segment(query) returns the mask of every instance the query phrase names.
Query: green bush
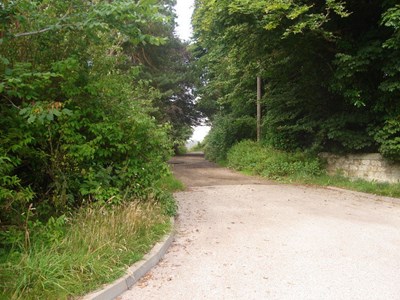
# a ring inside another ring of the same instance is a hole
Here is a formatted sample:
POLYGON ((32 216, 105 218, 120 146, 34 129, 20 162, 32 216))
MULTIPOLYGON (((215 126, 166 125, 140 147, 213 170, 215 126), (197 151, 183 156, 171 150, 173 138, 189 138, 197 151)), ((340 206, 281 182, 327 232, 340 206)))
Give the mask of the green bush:
POLYGON ((321 175, 323 172, 322 163, 316 158, 300 152, 285 152, 274 149, 268 146, 264 146, 258 143, 251 141, 242 141, 231 148, 228 153, 227 159, 229 167, 239 170, 261 175, 271 179, 296 178, 303 178, 321 175))
POLYGON ((239 141, 246 139, 254 139, 256 136, 256 122, 253 117, 245 116, 237 118, 233 116, 219 116, 215 118, 211 131, 205 139, 205 146, 204 150, 206 158, 212 161, 222 161, 226 159, 228 151, 233 145, 239 141))
POLYGON ((387 158, 396 161, 400 161, 400 116, 396 119, 392 119, 387 121, 382 129, 376 134, 375 138, 380 144, 380 153, 387 158))
MULTIPOLYGON (((52 217, 56 218, 87 203, 114 204, 133 198, 146 198, 149 190, 163 175, 167 169, 166 162, 171 154, 170 125, 163 125, 154 118, 155 106, 150 102, 159 96, 159 92, 150 86, 150 82, 142 79, 141 67, 128 63, 131 54, 120 47, 121 39, 134 44, 142 43, 134 40, 135 32, 127 32, 126 23, 134 14, 134 21, 129 26, 140 26, 134 22, 143 17, 154 20, 150 11, 148 16, 140 16, 132 10, 151 5, 145 3, 138 5, 123 2, 90 4, 78 1, 76 6, 62 1, 54 1, 46 8, 34 0, 2 5, 15 11, 5 13, 6 20, 16 13, 15 18, 26 18, 19 29, 10 24, 3 24, 2 30, 9 33, 1 40, 0 57, 0 230, 7 231, 22 227, 26 220, 26 214, 30 209, 32 222, 38 220, 45 223, 52 217), (28 38, 16 38, 13 34, 23 30, 30 32, 44 21, 49 21, 59 15, 64 15, 66 10, 77 18, 71 28, 33 35, 28 38), (110 11, 107 21, 96 15, 87 19, 100 21, 96 26, 84 25, 75 26, 82 13, 95 14, 110 11), (113 22, 115 26, 108 27, 107 33, 102 31, 105 25, 96 27, 103 22, 113 22)), ((140 38, 147 44, 158 44, 160 38, 141 33, 140 38)))
MULTIPOLYGON (((79 98, 62 103, 41 101, 23 104, 21 110, 8 106, 1 106, 5 116, 0 121, 0 128, 7 128, 7 132, 0 129, 2 136, 0 143, 0 218, 3 226, 16 225, 24 221, 23 215, 31 204, 35 209, 37 218, 44 219, 78 207, 85 202, 111 202, 116 203, 133 197, 138 198, 145 196, 146 190, 159 180, 167 168, 166 161, 170 154, 171 145, 167 133, 168 127, 159 126, 146 112, 146 108, 131 103, 127 93, 112 106, 108 105, 108 95, 92 88, 92 93, 97 97, 81 103, 79 98)), ((123 94, 131 85, 121 79, 120 84, 115 86, 123 94)))
POLYGON ((174 147, 174 154, 179 156, 180 155, 185 155, 188 151, 188 149, 186 147, 183 143, 178 143, 180 144, 175 144, 174 147))

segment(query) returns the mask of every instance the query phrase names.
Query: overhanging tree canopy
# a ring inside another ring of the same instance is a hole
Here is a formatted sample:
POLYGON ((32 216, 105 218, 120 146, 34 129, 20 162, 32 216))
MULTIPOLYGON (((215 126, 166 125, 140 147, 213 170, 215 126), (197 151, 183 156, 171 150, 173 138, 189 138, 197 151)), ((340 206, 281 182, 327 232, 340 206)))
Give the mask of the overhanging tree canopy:
MULTIPOLYGON (((213 118, 230 118, 233 122, 239 118, 255 116, 255 77, 261 75, 267 83, 264 104, 267 112, 264 118, 264 139, 275 147, 290 150, 299 148, 343 152, 372 151, 379 150, 389 158, 400 159, 400 103, 399 6, 396 1, 302 1, 290 0, 284 1, 266 0, 250 1, 244 0, 224 1, 198 0, 193 20, 196 42, 197 66, 205 75, 198 88, 201 98, 200 106, 213 118)), ((226 128, 225 135, 231 135, 230 144, 241 139, 239 131, 226 128)), ((224 127, 220 121, 216 120, 215 125, 224 127)), ((251 131, 246 137, 254 137, 251 131)))

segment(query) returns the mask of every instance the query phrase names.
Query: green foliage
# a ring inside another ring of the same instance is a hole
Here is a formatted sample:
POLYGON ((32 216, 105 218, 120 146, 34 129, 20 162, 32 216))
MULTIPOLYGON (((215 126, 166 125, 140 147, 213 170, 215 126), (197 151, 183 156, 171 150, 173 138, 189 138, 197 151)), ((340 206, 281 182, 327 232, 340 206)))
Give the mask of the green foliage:
POLYGON ((180 144, 191 134, 190 126, 196 123, 197 114, 194 107, 188 68, 190 57, 182 43, 174 35, 173 1, 144 1, 136 2, 120 0, 110 2, 98 1, 91 3, 80 0, 66 1, 23 1, 3 3, 0 24, 1 47, 0 52, 0 207, 0 226, 6 230, 24 223, 26 212, 31 211, 31 219, 45 222, 52 217, 56 218, 87 203, 114 204, 133 198, 147 199, 157 181, 168 172, 166 162, 172 153, 172 146, 180 144))
POLYGON ((178 206, 176 201, 172 194, 173 193, 166 193, 165 190, 155 189, 153 193, 154 196, 161 208, 164 214, 164 215, 172 217, 176 216, 178 211, 178 206))
POLYGON ((384 144, 391 140, 396 145, 395 134, 381 139, 379 133, 387 127, 386 123, 397 118, 399 114, 400 79, 399 6, 396 1, 305 1, 249 1, 245 0, 223 1, 202 0, 197 2, 193 20, 196 43, 192 48, 197 58, 196 66, 202 77, 197 84, 197 90, 200 100, 199 106, 212 122, 216 116, 255 116, 256 76, 264 78, 263 117, 263 139, 276 148, 291 151, 302 149, 310 149, 314 151, 353 152, 387 151, 384 144))
POLYGON ((302 152, 298 152, 292 153, 280 151, 267 146, 263 146, 258 143, 251 141, 242 141, 231 148, 228 153, 227 158, 228 166, 238 170, 254 174, 261 175, 270 179, 280 180, 284 179, 305 178, 309 178, 323 174, 323 166, 321 162, 313 157, 302 152))
POLYGON ((174 177, 172 173, 170 172, 169 171, 166 175, 161 178, 157 184, 157 187, 161 190, 166 191, 172 193, 177 191, 181 191, 185 189, 185 187, 183 183, 174 177))
POLYGON ((211 130, 205 140, 205 147, 204 149, 206 158, 213 161, 221 161, 225 160, 229 149, 237 142, 243 139, 254 139, 256 134, 255 130, 256 126, 254 118, 248 117, 235 118, 232 116, 221 116, 216 117, 211 130))
POLYGON ((180 144, 179 146, 179 144, 175 146, 175 154, 178 155, 183 155, 187 153, 188 151, 188 150, 185 145, 180 144))
POLYGON ((376 134, 376 139, 380 144, 380 151, 382 155, 389 159, 396 161, 400 161, 400 117, 396 118, 398 119, 387 120, 383 128, 376 134))
POLYGON ((191 152, 200 152, 204 150, 205 145, 204 141, 202 142, 197 142, 197 144, 193 146, 193 147, 188 150, 191 152))
POLYGON ((0 273, 2 294, 11 299, 68 298, 118 276, 125 265, 139 258, 166 228, 165 216, 176 214, 176 204, 171 194, 158 183, 170 173, 167 162, 173 152, 173 145, 181 143, 191 133, 190 126, 196 123, 197 115, 194 106, 188 69, 190 58, 185 45, 174 36, 173 0, 128 1, 124 0, 102 1, 21 0, 0 2, 0 273), (154 202, 160 203, 154 211, 145 206, 154 202), (127 203, 134 199, 143 203, 134 207, 127 203), (81 213, 83 206, 90 214, 81 213), (139 227, 134 226, 137 221, 141 223, 139 227), (141 210, 145 215, 137 215, 141 210))
POLYGON ((359 179, 357 180, 352 180, 339 175, 333 176, 326 175, 323 162, 318 158, 303 152, 286 152, 275 149, 269 146, 259 144, 252 141, 243 141, 232 147, 228 153, 228 166, 237 170, 254 175, 260 175, 270 179, 291 183, 296 183, 309 185, 330 186, 335 186, 357 191, 393 197, 400 197, 400 184, 395 184, 372 182, 359 179))

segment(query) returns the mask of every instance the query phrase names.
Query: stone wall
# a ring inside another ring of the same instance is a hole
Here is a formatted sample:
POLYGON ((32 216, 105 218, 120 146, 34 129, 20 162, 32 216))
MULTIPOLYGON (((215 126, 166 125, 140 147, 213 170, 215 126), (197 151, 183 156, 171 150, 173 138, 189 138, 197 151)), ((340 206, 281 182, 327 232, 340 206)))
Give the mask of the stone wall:
POLYGON ((327 160, 327 170, 329 174, 334 174, 338 173, 351 178, 359 178, 372 181, 396 183, 400 183, 400 164, 395 164, 386 160, 379 154, 368 154, 352 155, 340 156, 327 153, 321 153, 321 156, 327 160))

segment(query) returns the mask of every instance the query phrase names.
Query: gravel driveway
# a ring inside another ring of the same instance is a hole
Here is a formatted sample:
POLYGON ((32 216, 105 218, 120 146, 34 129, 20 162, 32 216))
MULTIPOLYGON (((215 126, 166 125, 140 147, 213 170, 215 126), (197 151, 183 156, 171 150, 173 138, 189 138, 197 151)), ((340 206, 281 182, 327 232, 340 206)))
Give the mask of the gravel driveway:
POLYGON ((200 154, 176 158, 172 161, 174 172, 187 186, 187 191, 175 194, 179 204, 179 215, 177 219, 177 237, 163 261, 129 291, 118 299, 186 299, 368 299, 400 299, 400 201, 393 199, 340 190, 278 184, 253 177, 245 176, 217 166, 204 160, 200 154))

